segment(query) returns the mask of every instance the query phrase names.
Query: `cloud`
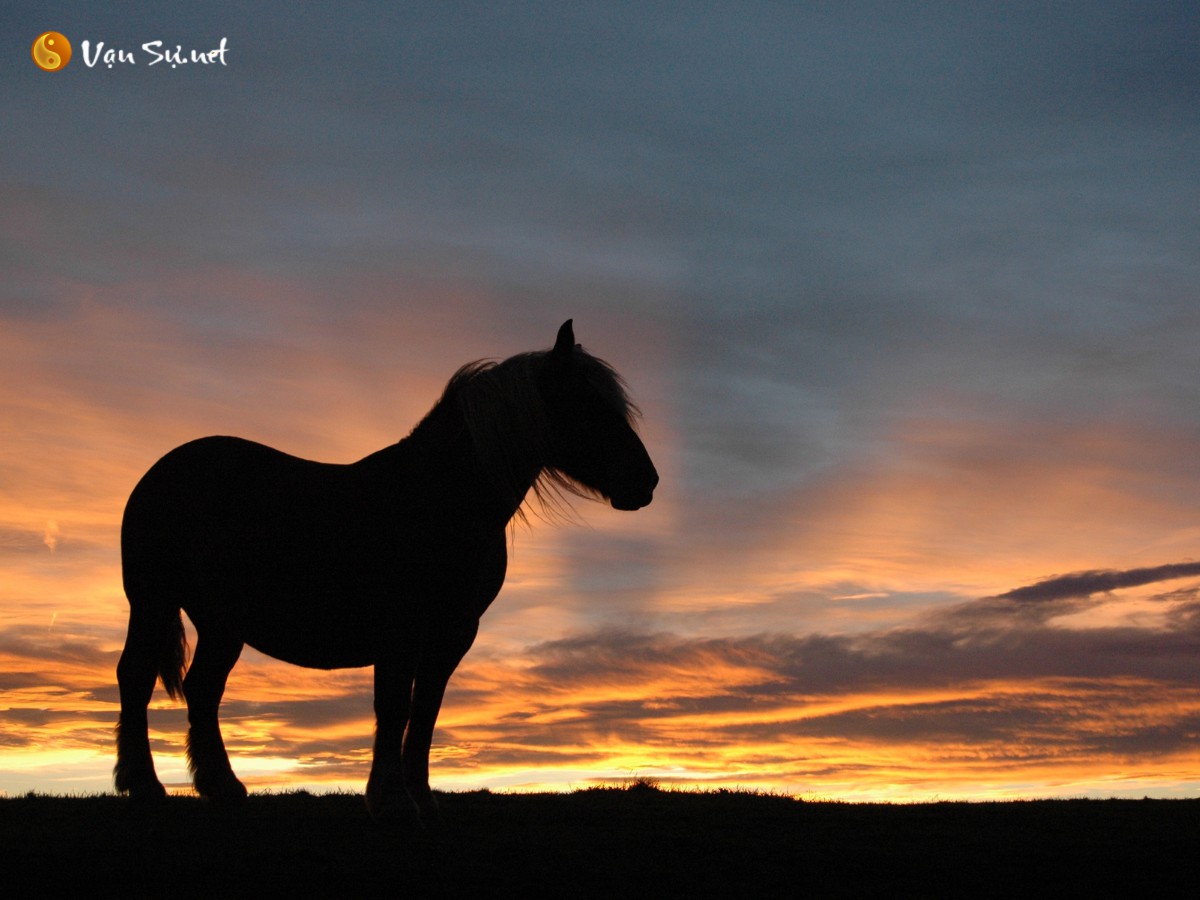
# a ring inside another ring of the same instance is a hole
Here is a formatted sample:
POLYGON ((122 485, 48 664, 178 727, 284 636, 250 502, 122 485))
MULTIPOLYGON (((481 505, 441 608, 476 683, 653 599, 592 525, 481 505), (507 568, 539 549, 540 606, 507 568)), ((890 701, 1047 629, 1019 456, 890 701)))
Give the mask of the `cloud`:
POLYGON ((1200 598, 1192 591, 1170 595, 1176 612, 1161 629, 1124 626, 1083 629, 1059 627, 1045 618, 1025 616, 1023 608, 989 598, 934 611, 916 624, 854 634, 769 635, 699 639, 674 635, 605 630, 530 646, 523 662, 524 679, 538 679, 549 694, 570 694, 587 686, 606 686, 616 693, 631 688, 646 697, 656 683, 666 686, 670 700, 686 696, 694 686, 697 697, 791 698, 889 690, 929 690, 987 680, 1126 677, 1166 681, 1180 680, 1200 652, 1200 598))
MULTIPOLYGON (((681 781, 803 786, 844 784, 851 794, 877 783, 927 785, 933 770, 944 780, 1065 779, 1133 764, 1148 772, 1167 762, 1187 766, 1200 713, 1200 689, 1194 685, 1194 660, 1200 656, 1200 588, 1192 586, 1157 598, 1172 611, 1155 627, 1062 628, 1054 618, 1080 598, 1028 604, 995 597, 951 605, 904 626, 851 634, 764 634, 741 637, 710 637, 612 628, 586 631, 501 654, 489 647, 468 656, 452 680, 435 739, 434 777, 466 784, 518 778, 535 784, 542 773, 571 770, 576 781, 659 767, 681 781)), ((360 782, 367 774, 372 731, 368 672, 313 673, 270 661, 249 650, 232 677, 221 715, 230 750, 253 784, 360 782)), ((115 695, 110 682, 115 653, 89 637, 61 641, 43 629, 8 630, 0 647, 20 702, 3 722, 8 747, 33 751, 40 745, 107 746, 115 695), (48 689, 49 667, 60 673, 61 687, 48 689)), ((178 755, 186 726, 182 708, 173 706, 151 712, 157 752, 178 755)))
POLYGON ((1085 598, 1097 593, 1106 592, 1168 580, 1200 575, 1200 563, 1189 562, 1123 570, 1093 570, 1054 577, 998 595, 996 599, 1024 602, 1044 602, 1075 598, 1085 598))
POLYGON ((919 625, 855 635, 772 635, 709 639, 618 630, 590 632, 531 646, 516 659, 468 658, 451 686, 440 740, 473 747, 473 765, 516 763, 524 753, 562 753, 574 759, 629 754, 686 761, 697 769, 748 766, 752 756, 778 777, 796 777, 817 765, 847 773, 851 763, 830 761, 828 741, 854 748, 857 766, 873 771, 880 753, 934 754, 1015 772, 1023 765, 1111 765, 1112 759, 1190 753, 1190 736, 1200 713, 1200 691, 1194 685, 1194 661, 1200 653, 1200 599, 1188 591, 1171 597, 1178 613, 1162 628, 1065 629, 1024 615, 1021 606, 981 600, 951 608, 919 625))
POLYGON ((64 666, 77 667, 84 670, 93 668, 114 670, 118 654, 108 647, 110 635, 98 635, 85 630, 71 632, 63 628, 51 629, 49 619, 46 626, 9 625, 0 630, 0 657, 6 660, 5 671, 24 670, 33 665, 43 665, 47 672, 64 666))

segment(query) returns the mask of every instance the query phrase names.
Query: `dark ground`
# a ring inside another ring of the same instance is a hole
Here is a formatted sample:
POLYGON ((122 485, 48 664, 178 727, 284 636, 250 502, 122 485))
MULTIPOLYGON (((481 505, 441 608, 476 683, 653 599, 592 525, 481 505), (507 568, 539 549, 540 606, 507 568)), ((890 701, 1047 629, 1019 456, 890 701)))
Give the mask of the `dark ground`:
POLYGON ((445 823, 427 831, 413 825, 378 826, 369 821, 360 795, 256 794, 240 809, 219 809, 192 798, 173 798, 157 809, 141 812, 115 796, 64 798, 37 795, 0 800, 0 868, 6 895, 33 897, 338 897, 521 896, 692 897, 985 896, 1122 897, 1200 896, 1200 801, 1096 800, 898 805, 809 802, 741 792, 685 793, 640 786, 542 795, 505 795, 482 792, 439 795, 445 823))

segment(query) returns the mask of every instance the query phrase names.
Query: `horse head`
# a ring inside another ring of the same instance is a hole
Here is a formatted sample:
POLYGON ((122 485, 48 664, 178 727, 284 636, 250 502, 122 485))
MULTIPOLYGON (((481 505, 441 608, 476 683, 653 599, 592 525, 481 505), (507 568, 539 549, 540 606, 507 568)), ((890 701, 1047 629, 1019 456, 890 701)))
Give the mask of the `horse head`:
POLYGON ((587 353, 575 343, 572 319, 560 327, 554 348, 546 354, 539 377, 539 386, 545 409, 548 428, 548 466, 608 500, 614 509, 635 510, 650 504, 659 476, 644 445, 631 424, 637 410, 628 400, 619 376, 605 363, 587 353))

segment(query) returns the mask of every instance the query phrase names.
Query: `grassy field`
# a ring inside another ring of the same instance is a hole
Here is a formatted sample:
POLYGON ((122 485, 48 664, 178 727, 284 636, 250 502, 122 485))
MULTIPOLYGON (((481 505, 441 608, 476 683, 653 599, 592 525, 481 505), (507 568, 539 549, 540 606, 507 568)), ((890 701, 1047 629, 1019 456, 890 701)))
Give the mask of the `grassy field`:
POLYGON ((113 796, 64 798, 37 795, 0 800, 0 866, 6 886, 27 885, 20 896, 140 897, 356 897, 505 896, 704 897, 1019 896, 1035 889, 1058 897, 1197 896, 1200 891, 1200 801, 1040 801, 1009 803, 893 805, 808 802, 741 792, 687 793, 640 786, 542 795, 505 795, 482 792, 439 795, 445 820, 437 829, 372 824, 358 795, 254 794, 244 806, 229 811, 182 796, 146 813, 113 796))

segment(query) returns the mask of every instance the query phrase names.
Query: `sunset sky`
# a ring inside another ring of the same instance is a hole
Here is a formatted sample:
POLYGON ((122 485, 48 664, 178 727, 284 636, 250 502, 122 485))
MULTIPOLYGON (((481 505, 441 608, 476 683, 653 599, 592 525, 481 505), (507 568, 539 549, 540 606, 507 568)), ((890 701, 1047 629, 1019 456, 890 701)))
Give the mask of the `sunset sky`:
MULTIPOLYGON (((662 481, 653 505, 633 514, 578 500, 573 522, 516 529, 508 581, 450 687, 431 758, 434 789, 565 789, 641 777, 688 786, 737 786, 843 800, 1197 795, 1200 780, 1200 6, 1185 2, 508 3, 48 3, 4 4, 0 30, 0 793, 111 791, 116 664, 127 624, 117 539, 124 501, 141 474, 168 449, 202 434, 239 434, 309 458, 348 463, 405 436, 462 362, 549 347, 561 322, 627 378, 662 481), (150 65, 143 42, 208 52, 226 41, 225 64, 150 65), (67 35, 75 54, 62 72, 40 71, 29 47, 47 29, 67 35), (99 42, 136 62, 95 61, 99 42)), ((221 715, 235 770, 251 788, 363 788, 372 742, 371 671, 306 672, 247 650, 232 676, 221 715)), ((182 789, 185 711, 157 690, 150 723, 160 777, 182 789)))

